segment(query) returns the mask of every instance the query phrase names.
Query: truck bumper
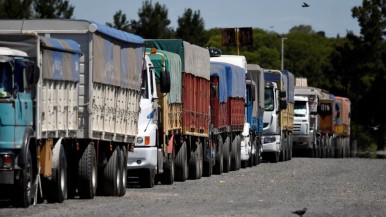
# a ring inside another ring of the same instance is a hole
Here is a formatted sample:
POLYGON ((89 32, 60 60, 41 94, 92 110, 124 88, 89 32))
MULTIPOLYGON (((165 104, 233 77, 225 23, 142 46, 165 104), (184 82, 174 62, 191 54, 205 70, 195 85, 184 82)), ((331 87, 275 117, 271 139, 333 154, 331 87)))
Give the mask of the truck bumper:
POLYGON ((245 161, 249 160, 251 153, 251 146, 247 144, 249 144, 249 138, 248 141, 242 140, 241 143, 241 153, 240 158, 241 156, 241 161, 245 161))
POLYGON ((129 152, 128 155, 127 166, 127 170, 146 169, 156 169, 157 165, 157 147, 136 147, 135 149, 134 147, 134 152, 129 152))
POLYGON ((263 143, 262 152, 280 152, 280 142, 281 140, 280 135, 271 135, 269 136, 264 136, 262 137, 263 143))

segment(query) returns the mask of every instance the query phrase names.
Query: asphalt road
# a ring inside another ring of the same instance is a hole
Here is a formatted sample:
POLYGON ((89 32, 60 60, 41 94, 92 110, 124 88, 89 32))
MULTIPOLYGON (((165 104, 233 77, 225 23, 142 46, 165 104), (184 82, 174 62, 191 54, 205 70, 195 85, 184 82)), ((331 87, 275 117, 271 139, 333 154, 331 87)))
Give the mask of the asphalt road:
POLYGON ((177 182, 172 185, 157 185, 151 189, 143 189, 134 187, 128 188, 125 197, 102 197, 98 196, 91 200, 82 200, 78 199, 68 200, 61 204, 41 204, 25 209, 8 207, 6 203, 0 203, 0 216, 44 216, 48 217, 57 216, 153 216, 279 216, 297 217, 291 212, 304 208, 308 208, 304 216, 322 217, 329 216, 386 216, 386 159, 322 159, 294 158, 290 161, 276 163, 264 163, 252 168, 247 168, 221 175, 215 175, 197 180, 189 180, 185 182, 177 182))

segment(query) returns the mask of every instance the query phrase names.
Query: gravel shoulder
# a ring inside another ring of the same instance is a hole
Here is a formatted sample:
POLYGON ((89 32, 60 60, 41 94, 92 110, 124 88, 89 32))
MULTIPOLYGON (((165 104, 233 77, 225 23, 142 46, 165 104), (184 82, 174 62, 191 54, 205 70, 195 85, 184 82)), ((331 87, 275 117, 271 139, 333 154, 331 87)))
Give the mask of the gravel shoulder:
POLYGON ((378 159, 361 159, 357 158, 343 159, 322 159, 294 158, 290 161, 276 163, 263 163, 255 167, 243 169, 220 175, 215 175, 197 180, 189 180, 183 183, 177 182, 172 185, 156 185, 153 189, 129 188, 125 196, 120 198, 114 197, 96 197, 92 200, 82 200, 78 199, 68 200, 61 204, 42 204, 26 209, 10 208, 3 203, 0 204, 0 216, 132 216, 297 216, 291 212, 306 207, 308 212, 303 216, 386 216, 386 160, 378 159))

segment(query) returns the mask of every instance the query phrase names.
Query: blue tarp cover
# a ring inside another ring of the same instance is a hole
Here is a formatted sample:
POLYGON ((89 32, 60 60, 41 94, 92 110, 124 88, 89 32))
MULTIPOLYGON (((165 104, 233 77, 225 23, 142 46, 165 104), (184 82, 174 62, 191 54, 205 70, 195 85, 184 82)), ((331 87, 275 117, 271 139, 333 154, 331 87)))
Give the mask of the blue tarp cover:
POLYGON ((219 94, 220 102, 222 103, 227 101, 227 87, 226 85, 227 83, 226 78, 227 80, 226 73, 226 67, 224 64, 218 63, 212 63, 214 62, 210 63, 210 76, 214 76, 219 77, 219 94))
POLYGON ((116 39, 130 43, 139 44, 144 44, 144 39, 141 37, 140 36, 129 33, 104 25, 99 24, 93 21, 87 21, 89 22, 97 27, 96 30, 98 32, 108 36, 112 37, 116 39))
POLYGON ((238 66, 232 64, 219 62, 211 61, 211 65, 213 64, 217 64, 221 65, 225 68, 226 74, 226 85, 227 97, 238 97, 245 98, 246 96, 246 85, 245 78, 246 70, 238 66))

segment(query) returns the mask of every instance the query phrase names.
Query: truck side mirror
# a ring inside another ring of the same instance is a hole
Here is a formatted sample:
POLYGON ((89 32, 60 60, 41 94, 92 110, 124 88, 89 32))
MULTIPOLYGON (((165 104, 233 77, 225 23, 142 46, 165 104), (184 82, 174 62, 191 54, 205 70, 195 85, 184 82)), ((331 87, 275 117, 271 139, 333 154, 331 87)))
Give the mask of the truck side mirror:
POLYGON ((279 93, 279 97, 282 98, 286 98, 286 91, 280 91, 279 93))
POLYGON ((282 99, 280 99, 279 104, 279 110, 283 110, 287 108, 287 101, 282 99))
POLYGON ((170 78, 170 74, 169 72, 165 70, 164 72, 162 69, 160 76, 160 82, 161 88, 160 88, 162 93, 169 93, 170 91, 171 83, 170 78))

